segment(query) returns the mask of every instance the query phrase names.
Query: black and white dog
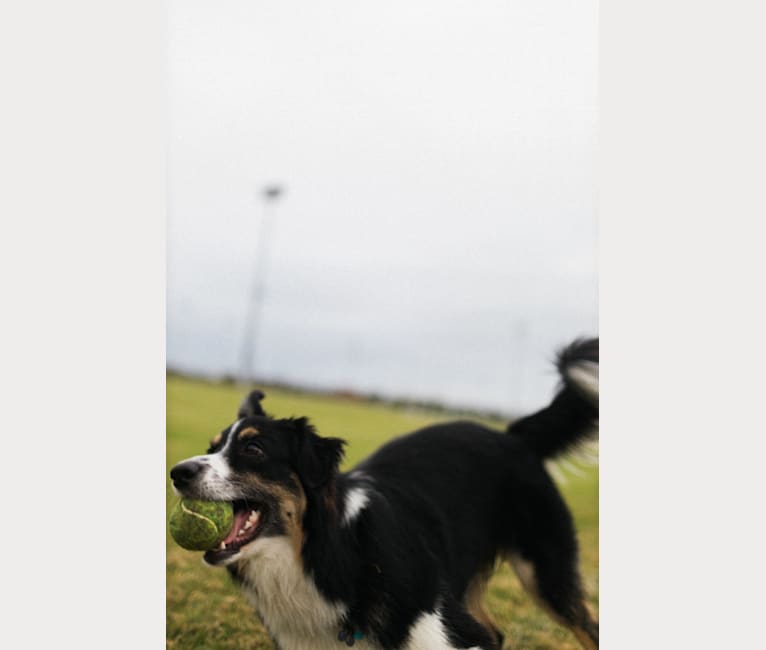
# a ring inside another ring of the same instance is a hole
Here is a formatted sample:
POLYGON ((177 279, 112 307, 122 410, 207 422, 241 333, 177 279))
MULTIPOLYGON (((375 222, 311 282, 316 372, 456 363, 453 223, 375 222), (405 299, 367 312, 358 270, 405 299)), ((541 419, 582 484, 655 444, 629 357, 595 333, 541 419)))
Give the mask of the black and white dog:
POLYGON ((465 421, 432 426, 391 441, 348 473, 338 472, 345 441, 319 436, 305 418, 278 419, 265 414, 260 405, 263 393, 255 391, 245 399, 234 422, 213 439, 207 454, 182 461, 170 471, 179 496, 233 502, 235 511, 234 527, 219 548, 204 553, 207 564, 226 567, 256 610, 280 650, 340 650, 345 643, 361 650, 409 650, 500 649, 504 640, 483 604, 484 590, 498 560, 509 560, 524 586, 555 619, 572 630, 585 649, 598 648, 598 626, 585 606, 578 568, 578 552, 572 516, 544 467, 544 460, 567 451, 598 428, 598 339, 574 342, 558 355, 562 386, 548 407, 512 423, 504 433, 465 421))

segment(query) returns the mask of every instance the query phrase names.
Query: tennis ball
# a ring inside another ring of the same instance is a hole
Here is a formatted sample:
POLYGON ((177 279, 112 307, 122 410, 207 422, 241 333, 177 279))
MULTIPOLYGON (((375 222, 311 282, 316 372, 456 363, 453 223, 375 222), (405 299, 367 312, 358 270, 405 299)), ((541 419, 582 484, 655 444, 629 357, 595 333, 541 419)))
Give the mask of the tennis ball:
POLYGON ((176 505, 171 513, 169 521, 169 528, 171 535, 178 545, 188 550, 209 550, 217 547, 230 531, 234 520, 232 504, 228 502, 208 501, 189 499, 181 499, 176 505))

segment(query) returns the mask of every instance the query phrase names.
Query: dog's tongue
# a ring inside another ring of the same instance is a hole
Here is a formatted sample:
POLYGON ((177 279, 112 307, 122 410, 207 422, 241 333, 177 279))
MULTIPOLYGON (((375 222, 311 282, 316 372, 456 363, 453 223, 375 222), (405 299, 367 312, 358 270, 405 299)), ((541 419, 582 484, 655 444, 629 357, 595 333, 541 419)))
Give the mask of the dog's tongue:
POLYGON ((229 532, 223 541, 227 545, 235 540, 240 530, 244 528, 250 514, 250 510, 242 510, 238 512, 235 512, 232 526, 229 532))
POLYGON ((231 529, 222 542, 228 546, 231 543, 239 540, 243 540, 249 539, 248 532, 254 533, 260 522, 260 513, 258 510, 246 509, 235 511, 234 520, 231 529))

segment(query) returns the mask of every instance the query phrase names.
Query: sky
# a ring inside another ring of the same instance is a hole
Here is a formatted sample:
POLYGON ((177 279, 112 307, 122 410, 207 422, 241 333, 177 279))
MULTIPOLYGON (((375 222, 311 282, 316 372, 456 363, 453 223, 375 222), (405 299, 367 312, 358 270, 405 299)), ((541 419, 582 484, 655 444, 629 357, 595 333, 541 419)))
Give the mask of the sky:
POLYGON ((557 380, 551 364, 555 351, 575 337, 598 335, 598 289, 595 160, 597 141, 597 6, 595 1, 419 2, 170 0, 168 24, 169 137, 168 148, 167 366, 217 376, 239 371, 246 315, 263 240, 266 206, 259 192, 267 183, 282 183, 286 194, 271 206, 273 223, 262 280, 265 288, 252 368, 258 377, 326 389, 350 389, 388 396, 438 400, 451 405, 515 413, 544 406, 553 394, 557 380))

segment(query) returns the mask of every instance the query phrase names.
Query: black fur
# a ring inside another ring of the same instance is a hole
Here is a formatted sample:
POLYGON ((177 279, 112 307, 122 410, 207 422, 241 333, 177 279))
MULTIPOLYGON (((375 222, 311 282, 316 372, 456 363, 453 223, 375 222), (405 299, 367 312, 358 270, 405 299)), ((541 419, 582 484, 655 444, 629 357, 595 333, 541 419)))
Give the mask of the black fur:
MULTIPOLYGON (((572 516, 542 462, 582 442, 597 424, 598 406, 584 394, 567 372, 577 364, 598 363, 598 340, 578 341, 561 352, 557 361, 563 384, 549 406, 510 425, 506 434, 466 420, 432 426, 389 442, 347 474, 338 473, 344 443, 340 439, 319 437, 305 418, 278 420, 257 413, 263 393, 248 396, 245 416, 261 433, 259 438, 272 455, 252 472, 284 483, 297 473, 306 499, 301 553, 302 569, 327 601, 344 603, 346 612, 334 631, 339 648, 361 634, 384 650, 404 649, 413 626, 422 614, 437 611, 452 647, 498 650, 503 636, 492 626, 478 620, 465 602, 473 580, 490 574, 497 559, 513 558, 531 568, 534 578, 527 586, 556 618, 576 632, 587 648, 598 647, 598 627, 585 606, 578 570, 578 552, 572 516), (343 519, 350 490, 363 490, 368 502, 349 523, 343 519)), ((238 458, 230 458, 231 465, 241 471, 238 458)))
POLYGON ((265 394, 259 390, 252 390, 246 397, 240 405, 238 410, 237 417, 241 418, 257 416, 265 416, 266 414, 263 409, 260 402, 265 398, 265 394))
POLYGON ((287 421, 294 429, 297 435, 292 436, 295 447, 296 468, 299 477, 304 485, 310 489, 316 489, 326 484, 336 475, 339 465, 343 457, 343 448, 346 442, 337 438, 327 438, 318 436, 307 418, 293 418, 287 421))
POLYGON ((579 363, 584 362, 598 364, 598 339, 576 341, 559 353, 556 365, 562 378, 562 387, 549 406, 534 414, 512 423, 508 428, 508 433, 522 438, 527 446, 543 458, 555 457, 573 448, 594 430, 594 423, 598 418, 598 402, 593 403, 571 379, 566 370, 579 363))

